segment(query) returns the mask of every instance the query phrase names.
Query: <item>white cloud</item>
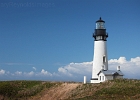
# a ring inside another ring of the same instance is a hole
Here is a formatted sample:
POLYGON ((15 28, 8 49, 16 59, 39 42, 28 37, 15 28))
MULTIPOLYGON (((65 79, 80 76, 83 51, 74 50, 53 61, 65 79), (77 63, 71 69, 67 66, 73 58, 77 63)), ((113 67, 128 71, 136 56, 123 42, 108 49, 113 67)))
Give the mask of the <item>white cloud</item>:
POLYGON ((0 71, 0 75, 1 75, 5 74, 5 70, 1 69, 0 71))
POLYGON ((31 76, 34 75, 34 72, 32 71, 27 74, 31 76))
POLYGON ((33 76, 35 74, 32 70, 31 72, 24 72, 24 75, 27 76, 33 76))
MULTIPOLYGON (((75 80, 80 81, 84 80, 83 79, 83 76, 87 75, 87 79, 90 79, 92 75, 91 76, 92 72, 92 63, 93 63, 92 61, 90 62, 75 63, 71 63, 65 66, 63 66, 59 67, 57 72, 52 72, 52 73, 47 71, 47 70, 42 69, 40 72, 33 72, 35 71, 25 72, 17 71, 14 73, 12 73, 8 71, 6 71, 2 69, 0 71, 0 75, 9 75, 7 76, 11 75, 13 78, 14 80, 14 76, 22 77, 22 76, 26 78, 31 77, 35 79, 45 77, 43 78, 47 79, 51 78, 55 80, 55 79, 60 80, 58 79, 77 81, 75 80)), ((109 70, 117 70, 117 66, 119 66, 121 67, 121 71, 123 72, 125 76, 123 77, 128 78, 133 78, 140 79, 140 73, 139 75, 140 65, 140 57, 131 58, 130 60, 126 60, 126 58, 125 57, 121 57, 117 59, 110 59, 108 62, 109 66, 109 70)), ((31 67, 35 70, 37 69, 35 67, 31 67)))
POLYGON ((65 68, 62 67, 58 68, 58 70, 59 74, 63 74, 67 76, 72 76, 72 74, 68 72, 69 71, 65 68))
POLYGON ((41 75, 45 75, 46 77, 46 75, 51 76, 53 75, 49 72, 47 70, 46 72, 43 68, 40 73, 41 75))
MULTIPOLYGON (((126 58, 125 57, 121 57, 117 59, 111 59, 107 62, 109 62, 109 70, 117 70, 117 66, 120 66, 125 78, 133 78, 140 79, 140 73, 139 75, 140 65, 140 57, 132 58, 130 60, 126 60, 126 58)), ((74 76, 78 78, 81 78, 81 81, 84 75, 85 75, 89 77, 89 79, 91 78, 92 70, 92 62, 85 62, 81 63, 71 63, 63 67, 58 68, 59 75, 60 73, 66 75, 65 77, 70 76, 74 76)))
POLYGON ((18 71, 17 72, 16 70, 15 75, 22 75, 22 72, 18 71))
POLYGON ((135 63, 136 65, 140 65, 140 57, 135 57, 137 58, 131 58, 131 62, 135 63))
POLYGON ((132 58, 131 57, 130 61, 127 61, 125 57, 121 57, 118 59, 113 59, 109 60, 109 68, 112 69, 116 69, 117 66, 120 66, 121 67, 121 71, 123 72, 125 76, 123 77, 128 78, 135 78, 140 79, 140 73, 139 75, 140 66, 140 57, 132 58))
POLYGON ((125 57, 121 57, 118 59, 110 59, 109 62, 112 63, 117 63, 122 64, 127 62, 125 57))
POLYGON ((87 75, 91 74, 92 66, 92 62, 84 62, 82 63, 71 63, 63 67, 60 67, 58 70, 59 73, 64 74, 68 76, 75 76, 75 78, 77 74, 78 76, 81 75, 82 76, 83 75, 87 75))

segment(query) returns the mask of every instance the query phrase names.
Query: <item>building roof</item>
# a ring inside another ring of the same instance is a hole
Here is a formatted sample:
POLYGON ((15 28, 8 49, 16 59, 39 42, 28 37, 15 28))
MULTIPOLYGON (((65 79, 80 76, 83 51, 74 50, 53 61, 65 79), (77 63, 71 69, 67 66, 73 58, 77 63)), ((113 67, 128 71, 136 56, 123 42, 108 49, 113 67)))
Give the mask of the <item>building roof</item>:
POLYGON ((100 75, 98 74, 103 73, 105 75, 113 75, 117 74, 121 76, 123 76, 123 73, 120 71, 110 70, 104 71, 106 70, 102 70, 96 75, 100 75))

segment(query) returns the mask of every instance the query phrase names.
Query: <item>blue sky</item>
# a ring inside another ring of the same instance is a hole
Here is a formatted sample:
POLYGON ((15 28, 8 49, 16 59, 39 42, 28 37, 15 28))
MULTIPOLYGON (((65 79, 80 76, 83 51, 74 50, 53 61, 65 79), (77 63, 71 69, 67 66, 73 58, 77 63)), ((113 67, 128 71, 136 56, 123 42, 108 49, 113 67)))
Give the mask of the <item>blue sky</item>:
MULTIPOLYGON (((92 38, 92 34, 95 28, 95 22, 101 16, 105 23, 106 28, 109 35, 107 43, 108 51, 108 59, 118 59, 118 62, 120 57, 125 57, 126 61, 131 62, 131 58, 140 57, 140 48, 139 44, 140 30, 140 0, 23 0, 0 0, 0 72, 3 74, 0 74, 0 80, 27 79, 34 79, 57 80, 61 79, 65 80, 68 78, 63 74, 62 68, 69 67, 72 62, 76 63, 91 62, 93 58, 93 45, 94 39, 92 38), (41 73, 48 75, 43 78, 39 76, 41 73), (29 76, 25 74, 31 74, 32 77, 27 77, 29 76), (26 77, 22 77, 23 73, 26 77), (38 72, 38 76, 35 76, 38 72)), ((84 71, 84 67, 78 68, 84 71)), ((71 78, 71 80, 77 80, 77 78, 71 78)), ((89 71, 88 75, 90 76, 91 72, 89 71)), ((71 73, 70 76, 72 75, 77 76, 71 73)), ((134 78, 140 78, 138 77, 131 77, 134 78)), ((126 77, 130 77, 126 75, 126 77)))

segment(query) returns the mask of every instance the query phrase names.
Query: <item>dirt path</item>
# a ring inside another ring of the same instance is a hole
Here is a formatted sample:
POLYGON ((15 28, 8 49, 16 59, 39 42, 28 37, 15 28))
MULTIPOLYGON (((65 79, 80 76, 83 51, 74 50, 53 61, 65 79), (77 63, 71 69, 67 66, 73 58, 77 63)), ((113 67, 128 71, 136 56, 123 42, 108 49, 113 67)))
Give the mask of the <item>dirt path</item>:
POLYGON ((70 96, 70 92, 78 86, 81 84, 78 83, 63 83, 63 84, 57 87, 54 87, 48 90, 43 92, 43 95, 40 95, 40 97, 34 98, 31 99, 34 100, 63 100, 69 97, 70 96))

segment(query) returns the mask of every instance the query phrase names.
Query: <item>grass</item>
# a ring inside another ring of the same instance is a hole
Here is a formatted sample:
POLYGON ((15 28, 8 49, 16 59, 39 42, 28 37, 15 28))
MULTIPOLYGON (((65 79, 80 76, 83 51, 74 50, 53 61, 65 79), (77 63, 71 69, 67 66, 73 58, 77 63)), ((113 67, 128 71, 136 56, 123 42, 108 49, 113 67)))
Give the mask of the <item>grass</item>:
POLYGON ((112 87, 108 88, 104 88, 98 91, 93 95, 95 98, 96 99, 100 99, 101 97, 103 98, 107 97, 108 98, 114 99, 118 99, 118 96, 120 100, 129 99, 137 99, 136 95, 137 96, 139 93, 140 95, 140 80, 134 80, 122 79, 120 79, 118 80, 110 81, 114 83, 113 84, 112 87))
POLYGON ((75 90, 73 91, 72 96, 68 99, 74 99, 75 97, 75 100, 139 100, 140 98, 140 80, 126 79, 118 79, 116 80, 115 80, 104 82, 100 84, 84 84, 79 87, 75 90))
POLYGON ((19 100, 24 98, 25 99, 31 96, 33 96, 40 92, 44 89, 47 89, 57 84, 57 83, 48 82, 36 81, 1 81, 0 84, 0 95, 4 97, 2 98, 5 100, 19 100))
MULTIPOLYGON (((79 85, 78 87, 70 92, 71 96, 66 100, 140 100, 140 80, 128 79, 116 79, 118 80, 113 80, 104 82, 99 84, 89 84, 91 83, 83 84, 79 85)), ((39 95, 40 92, 44 90, 49 89, 52 87, 58 86, 62 83, 56 82, 52 82, 34 81, 1 81, 0 84, 0 97, 3 96, 3 100, 25 100, 28 98, 37 94, 39 95)))

